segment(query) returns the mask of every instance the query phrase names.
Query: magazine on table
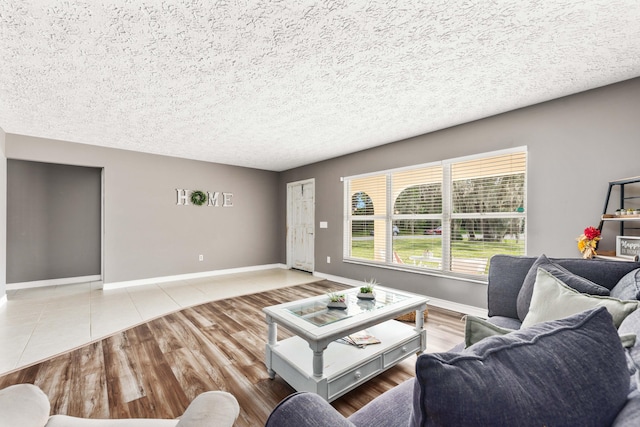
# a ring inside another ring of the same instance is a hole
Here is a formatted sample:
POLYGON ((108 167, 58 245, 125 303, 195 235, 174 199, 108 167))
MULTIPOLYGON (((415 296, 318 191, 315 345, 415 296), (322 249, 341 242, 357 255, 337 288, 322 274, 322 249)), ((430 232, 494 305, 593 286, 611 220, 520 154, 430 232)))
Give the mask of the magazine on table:
POLYGON ((348 344, 363 348, 367 345, 376 344, 382 343, 379 339, 372 335, 366 330, 363 330, 344 337, 336 341, 348 344))

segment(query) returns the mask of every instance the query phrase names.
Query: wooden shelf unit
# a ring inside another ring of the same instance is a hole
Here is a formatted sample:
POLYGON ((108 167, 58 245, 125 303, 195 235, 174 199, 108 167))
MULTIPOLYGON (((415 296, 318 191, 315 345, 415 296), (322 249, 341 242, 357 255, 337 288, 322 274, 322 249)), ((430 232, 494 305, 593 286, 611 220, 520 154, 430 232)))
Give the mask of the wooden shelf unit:
POLYGON ((620 223, 619 235, 624 236, 626 230, 633 229, 640 229, 640 227, 628 227, 624 225, 628 222, 635 222, 640 221, 640 214, 627 214, 623 215, 607 214, 612 189, 617 186, 620 188, 619 209, 625 209, 625 202, 634 199, 640 199, 640 196, 625 196, 625 186, 632 184, 640 184, 640 176, 635 176, 637 177, 626 178, 608 182, 609 185, 600 222, 598 228, 601 232, 605 222, 612 221, 616 221, 620 223))

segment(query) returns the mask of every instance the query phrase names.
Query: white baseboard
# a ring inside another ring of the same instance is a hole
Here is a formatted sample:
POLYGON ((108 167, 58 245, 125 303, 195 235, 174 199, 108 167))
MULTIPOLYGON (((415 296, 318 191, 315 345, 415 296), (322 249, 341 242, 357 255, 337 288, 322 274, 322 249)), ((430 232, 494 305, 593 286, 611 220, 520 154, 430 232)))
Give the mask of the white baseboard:
POLYGON ((345 278, 340 276, 336 276, 319 272, 313 272, 314 276, 318 277, 335 282, 340 283, 351 286, 360 286, 365 282, 357 280, 345 278))
POLYGON ((488 310, 483 308, 458 303, 450 301, 432 297, 427 296, 429 299, 428 305, 452 311, 459 313, 466 314, 486 319, 488 316, 488 310))
POLYGON ((126 281, 106 283, 103 284, 103 290, 109 290, 122 288, 170 282, 177 281, 211 277, 231 274, 265 270, 277 268, 286 268, 286 265, 282 264, 270 264, 268 265, 264 265, 227 269, 185 274, 159 277, 126 281))
POLYGON ((13 283, 6 283, 6 290, 14 290, 34 288, 50 286, 66 285, 73 284, 101 281, 101 275, 93 275, 91 276, 87 276, 66 278, 52 279, 36 281, 13 283))
MULTIPOLYGON (((425 295, 429 299, 428 306, 432 306, 460 313, 467 314, 483 318, 487 318, 488 313, 487 309, 454 302, 425 295)), ((365 282, 318 272, 314 272, 313 275, 328 280, 352 286, 361 286, 365 282)))
POLYGON ((8 299, 7 300, 7 295, 5 294, 1 297, 0 298, 0 306, 2 306, 7 303, 8 299))

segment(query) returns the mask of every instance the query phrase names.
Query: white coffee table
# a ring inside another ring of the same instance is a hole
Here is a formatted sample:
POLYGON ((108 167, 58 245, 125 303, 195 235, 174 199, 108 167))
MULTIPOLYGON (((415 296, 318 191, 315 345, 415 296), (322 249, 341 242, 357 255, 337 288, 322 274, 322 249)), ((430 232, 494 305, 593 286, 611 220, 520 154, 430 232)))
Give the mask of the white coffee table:
POLYGON ((426 349, 426 343, 423 316, 428 300, 423 296, 385 287, 377 286, 375 290, 376 301, 358 300, 357 295, 358 287, 339 292, 346 295, 348 308, 344 310, 326 308, 330 298, 326 295, 305 299, 264 308, 268 330, 265 365, 271 378, 278 374, 297 391, 310 391, 318 394, 328 401, 335 399, 415 353, 420 354, 426 349), (336 340, 364 329, 382 342, 361 348, 341 343, 336 340), (416 311, 415 326, 391 319, 412 311, 416 311), (277 328, 278 324, 297 335, 277 342, 277 328))

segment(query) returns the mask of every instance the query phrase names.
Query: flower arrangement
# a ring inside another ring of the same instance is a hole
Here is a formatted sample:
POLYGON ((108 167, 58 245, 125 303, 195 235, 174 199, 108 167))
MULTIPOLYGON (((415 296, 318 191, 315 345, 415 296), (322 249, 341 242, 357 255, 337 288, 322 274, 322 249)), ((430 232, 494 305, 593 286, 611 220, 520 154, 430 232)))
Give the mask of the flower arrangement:
POLYGON ((600 230, 594 227, 590 226, 590 227, 585 228, 583 234, 577 238, 578 243, 577 245, 584 259, 589 259, 596 255, 597 255, 596 250, 597 243, 601 240, 601 234, 600 230))

